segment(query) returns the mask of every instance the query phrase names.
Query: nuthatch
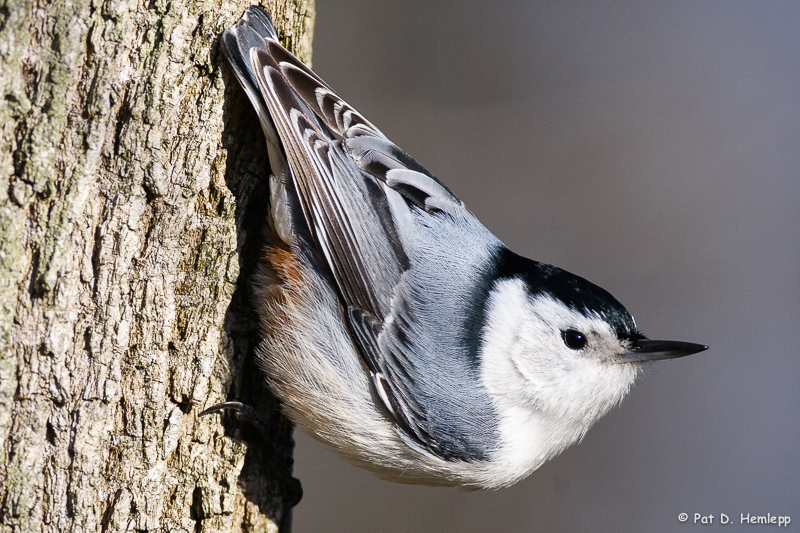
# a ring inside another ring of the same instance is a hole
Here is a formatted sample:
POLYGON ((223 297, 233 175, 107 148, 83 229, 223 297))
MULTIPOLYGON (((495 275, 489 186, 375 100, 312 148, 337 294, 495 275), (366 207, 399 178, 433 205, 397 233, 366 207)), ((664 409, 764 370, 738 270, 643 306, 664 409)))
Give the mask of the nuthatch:
POLYGON ((707 348, 695 343, 649 340, 639 332, 629 312, 607 291, 567 271, 516 255, 482 225, 452 191, 345 102, 327 84, 280 45, 267 12, 251 6, 237 24, 222 35, 223 50, 256 111, 265 134, 271 169, 268 220, 271 236, 263 254, 257 302, 263 336, 257 359, 287 415, 347 458, 393 481, 492 489, 513 484, 568 447, 625 396, 644 362, 686 356, 707 348))

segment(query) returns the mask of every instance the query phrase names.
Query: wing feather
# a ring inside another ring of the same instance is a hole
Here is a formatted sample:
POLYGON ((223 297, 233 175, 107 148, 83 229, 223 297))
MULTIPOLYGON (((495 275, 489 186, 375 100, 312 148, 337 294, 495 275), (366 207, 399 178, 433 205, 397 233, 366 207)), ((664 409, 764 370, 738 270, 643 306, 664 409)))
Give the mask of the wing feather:
MULTIPOLYGON (((477 348, 469 343, 475 332, 464 332, 466 323, 473 326, 476 321, 462 315, 464 303, 450 298, 455 294, 487 294, 489 289, 471 274, 485 271, 498 241, 479 223, 447 187, 348 104, 323 81, 279 44, 273 32, 262 31, 262 16, 256 17, 256 32, 263 42, 244 29, 223 36, 223 44, 242 55, 247 47, 249 64, 243 85, 255 81, 291 171, 291 184, 304 219, 333 275, 353 341, 367 366, 379 397, 409 442, 411 438, 425 449, 447 459, 484 460, 494 444, 496 413, 473 365, 477 348), (452 292, 442 291, 439 284, 452 288, 452 292)), ((241 81, 243 67, 234 68, 241 81)), ((248 23, 245 16, 237 26, 248 23)))
POLYGON ((397 249, 387 245, 386 221, 391 221, 391 214, 385 213, 380 217, 371 209, 363 209, 372 203, 368 198, 370 190, 365 183, 375 179, 359 169, 353 160, 345 151, 341 141, 333 137, 328 127, 318 122, 317 117, 286 81, 274 59, 265 50, 253 49, 251 55, 260 87, 284 145, 295 179, 296 188, 307 220, 330 266, 338 286, 347 305, 357 306, 383 319, 389 312, 389 303, 392 289, 399 278, 401 265, 397 260, 397 249))

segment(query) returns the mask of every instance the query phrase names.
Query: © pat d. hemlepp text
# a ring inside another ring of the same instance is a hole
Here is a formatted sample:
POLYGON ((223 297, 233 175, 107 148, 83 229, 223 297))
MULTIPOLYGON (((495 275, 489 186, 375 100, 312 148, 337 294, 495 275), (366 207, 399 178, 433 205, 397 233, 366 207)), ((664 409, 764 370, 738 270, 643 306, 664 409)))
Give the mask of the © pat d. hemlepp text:
POLYGON ((691 516, 687 513, 679 513, 678 518, 679 522, 701 525, 709 525, 718 524, 725 525, 729 524, 752 525, 771 525, 779 527, 788 527, 791 522, 791 516, 772 515, 771 513, 763 514, 739 513, 739 516, 720 513, 718 515, 710 514, 694 513, 691 516))

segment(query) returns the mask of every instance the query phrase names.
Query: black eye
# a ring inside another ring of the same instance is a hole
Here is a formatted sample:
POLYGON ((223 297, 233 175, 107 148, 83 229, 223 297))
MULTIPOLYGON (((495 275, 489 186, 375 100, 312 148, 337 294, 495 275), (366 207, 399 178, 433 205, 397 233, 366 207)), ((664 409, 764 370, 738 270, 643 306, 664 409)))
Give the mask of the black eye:
POLYGON ((566 345, 571 349, 575 350, 579 350, 585 347, 587 341, 586 336, 582 333, 576 330, 572 329, 568 329, 563 331, 562 332, 562 336, 566 345))

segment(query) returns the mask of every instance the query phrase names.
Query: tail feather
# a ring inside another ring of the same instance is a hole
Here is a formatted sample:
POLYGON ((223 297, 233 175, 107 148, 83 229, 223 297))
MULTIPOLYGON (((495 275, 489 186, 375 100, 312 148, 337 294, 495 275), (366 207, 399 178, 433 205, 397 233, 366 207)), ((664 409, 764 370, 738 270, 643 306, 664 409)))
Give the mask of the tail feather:
POLYGON ((279 176, 287 168, 274 168, 281 159, 285 160, 275 126, 259 88, 250 53, 251 48, 266 50, 268 40, 277 41, 277 34, 268 13, 256 7, 250 7, 235 25, 224 32, 222 38, 222 50, 233 69, 236 76, 256 111, 267 140, 269 156, 275 175, 279 176))
POLYGON ((272 174, 270 181, 270 225, 284 242, 289 243, 293 241, 296 229, 293 220, 290 196, 286 190, 290 177, 288 163, 276 128, 258 84, 257 77, 251 57, 251 49, 266 51, 269 40, 277 42, 277 33, 267 12, 257 7, 250 7, 236 24, 224 32, 221 40, 223 52, 232 67, 237 78, 244 89, 256 112, 265 135, 272 174))
POLYGON ((240 83, 245 90, 251 102, 256 109, 263 126, 265 121, 268 122, 268 126, 274 133, 274 127, 259 89, 257 80, 250 58, 250 49, 255 48, 266 50, 267 40, 277 40, 277 36, 271 20, 266 12, 257 8, 252 7, 247 9, 244 15, 235 25, 224 32, 222 38, 222 46, 223 52, 231 65, 240 83))

